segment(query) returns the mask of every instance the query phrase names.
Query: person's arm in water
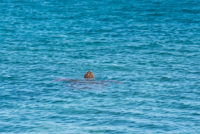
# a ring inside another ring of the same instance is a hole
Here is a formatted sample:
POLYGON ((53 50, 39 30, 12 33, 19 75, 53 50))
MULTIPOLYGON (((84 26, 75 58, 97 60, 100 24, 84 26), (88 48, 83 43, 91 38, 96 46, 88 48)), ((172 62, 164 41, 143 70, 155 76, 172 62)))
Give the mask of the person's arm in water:
POLYGON ((122 82, 114 80, 108 80, 108 82, 118 83, 119 84, 124 84, 122 82))
POLYGON ((74 81, 78 81, 79 80, 69 79, 55 79, 51 81, 70 81, 70 82, 74 81))

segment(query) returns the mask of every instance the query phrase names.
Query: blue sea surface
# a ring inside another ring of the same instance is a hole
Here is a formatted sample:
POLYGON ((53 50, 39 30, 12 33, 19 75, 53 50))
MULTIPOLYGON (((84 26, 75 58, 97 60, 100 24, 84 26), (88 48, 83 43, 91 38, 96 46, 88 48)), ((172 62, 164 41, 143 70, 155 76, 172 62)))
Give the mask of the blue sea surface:
POLYGON ((38 133, 101 134, 108 134, 161 133, 200 134, 200 5, 199 0, 186 0, 182 1, 172 0, 81 0, 0 0, 0 133, 38 133), (89 69, 93 72, 96 80, 90 81, 84 80, 83 76, 89 69), (55 79, 72 79, 72 81, 51 81, 55 79))

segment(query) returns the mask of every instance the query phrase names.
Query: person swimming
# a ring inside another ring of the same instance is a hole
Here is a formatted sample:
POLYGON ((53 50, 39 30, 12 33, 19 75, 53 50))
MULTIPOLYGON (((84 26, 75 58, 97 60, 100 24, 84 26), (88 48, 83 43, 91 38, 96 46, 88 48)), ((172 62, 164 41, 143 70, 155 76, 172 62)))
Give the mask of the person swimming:
MULTIPOLYGON (((89 79, 94 80, 91 78, 94 78, 94 74, 89 70, 90 71, 86 72, 84 76, 85 80, 91 80, 89 79)), ((53 80, 51 81, 79 81, 81 80, 73 79, 55 79, 53 80)))
POLYGON ((91 82, 100 83, 98 84, 102 83, 100 84, 110 82, 114 83, 123 84, 122 82, 111 80, 101 81, 103 80, 98 81, 96 80, 93 73, 89 70, 89 71, 85 73, 84 78, 85 79, 80 80, 82 79, 55 79, 51 81, 63 81, 76 82, 80 82, 78 83, 82 82, 83 82, 83 83, 88 81, 91 82))

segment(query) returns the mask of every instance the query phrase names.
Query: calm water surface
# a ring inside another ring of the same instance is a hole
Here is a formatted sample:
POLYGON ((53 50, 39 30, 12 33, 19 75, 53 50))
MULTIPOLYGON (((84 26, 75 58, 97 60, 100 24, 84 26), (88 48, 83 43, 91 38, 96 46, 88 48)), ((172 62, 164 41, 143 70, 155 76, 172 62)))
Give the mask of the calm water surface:
POLYGON ((36 0, 32 1, 24 0, 2 0, 0 4, 0 107, 0 133, 99 133, 118 134, 122 133, 126 134, 131 133, 200 133, 200 35, 200 6, 198 0, 189 0, 179 1, 169 0, 165 1, 157 0, 143 0, 139 1, 127 0, 85 0, 81 1, 69 0, 36 0), (75 79, 83 79, 84 73, 89 70, 93 71, 97 81, 91 82, 81 82, 51 81, 54 79, 66 78, 75 79), (111 80, 123 82, 122 84, 106 82, 111 80))

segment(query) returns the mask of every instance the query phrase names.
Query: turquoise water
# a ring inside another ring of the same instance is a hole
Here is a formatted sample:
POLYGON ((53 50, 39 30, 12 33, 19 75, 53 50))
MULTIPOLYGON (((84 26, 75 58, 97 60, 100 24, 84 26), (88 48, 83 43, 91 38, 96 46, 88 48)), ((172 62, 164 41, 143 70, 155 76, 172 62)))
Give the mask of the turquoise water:
POLYGON ((200 35, 200 6, 198 0, 175 1, 147 0, 137 1, 129 0, 85 0, 81 1, 65 0, 38 0, 30 1, 8 0, 0 2, 0 124, 0 133, 93 133, 123 134, 134 133, 200 133, 200 35), (94 73, 96 81, 92 82, 79 82, 53 81, 51 80, 64 78, 77 79, 83 79, 84 73, 90 70, 94 73), (123 82, 122 84, 115 83, 110 80, 123 82))

